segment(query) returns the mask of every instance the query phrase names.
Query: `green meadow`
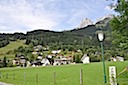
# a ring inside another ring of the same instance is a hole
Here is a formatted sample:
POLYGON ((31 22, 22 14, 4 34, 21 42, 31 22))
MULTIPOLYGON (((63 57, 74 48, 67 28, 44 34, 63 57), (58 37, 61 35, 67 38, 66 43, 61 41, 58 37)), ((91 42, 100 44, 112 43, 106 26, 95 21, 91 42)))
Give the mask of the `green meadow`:
MULTIPOLYGON (((67 65, 55 66, 37 67, 19 68, 18 67, 12 68, 1 68, 0 71, 2 75, 2 78, 1 76, 0 81, 10 83, 16 85, 80 85, 80 69, 82 69, 83 73, 83 85, 104 85, 103 74, 103 69, 102 62, 95 62, 97 63, 83 64, 67 65)), ((108 67, 111 66, 116 66, 117 70, 117 74, 121 72, 128 64, 128 61, 123 61, 125 62, 106 62, 107 74, 107 81, 109 84, 109 78, 108 67)), ((128 85, 128 75, 127 71, 117 77, 117 82, 118 80, 119 85, 128 85)), ((107 85, 109 85, 108 83, 107 85)))
POLYGON ((20 46, 23 46, 24 47, 28 45, 25 45, 25 40, 16 40, 18 41, 9 42, 11 43, 6 46, 1 48, 0 49, 0 59, 1 59, 6 56, 6 57, 11 58, 12 58, 16 55, 12 52, 20 46))

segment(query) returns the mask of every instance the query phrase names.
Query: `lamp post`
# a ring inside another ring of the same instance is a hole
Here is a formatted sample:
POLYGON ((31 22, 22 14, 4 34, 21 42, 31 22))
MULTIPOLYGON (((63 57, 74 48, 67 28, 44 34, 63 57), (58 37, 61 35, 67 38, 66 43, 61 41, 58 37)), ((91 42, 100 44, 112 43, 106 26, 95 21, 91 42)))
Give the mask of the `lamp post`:
POLYGON ((105 66, 104 55, 103 43, 104 37, 103 31, 99 31, 97 32, 98 34, 98 38, 100 42, 101 46, 102 56, 103 67, 104 75, 104 84, 106 84, 107 83, 106 72, 105 66))

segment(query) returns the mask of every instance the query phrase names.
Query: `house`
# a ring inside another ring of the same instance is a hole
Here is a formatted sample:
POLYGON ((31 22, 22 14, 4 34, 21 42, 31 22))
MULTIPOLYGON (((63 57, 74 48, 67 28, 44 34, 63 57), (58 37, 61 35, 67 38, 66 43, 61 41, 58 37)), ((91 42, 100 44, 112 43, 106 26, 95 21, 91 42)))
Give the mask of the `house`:
POLYGON ((13 61, 12 60, 14 66, 15 65, 23 67, 26 67, 27 60, 24 55, 17 55, 13 61))
POLYGON ((31 64, 32 67, 39 66, 43 65, 42 64, 41 62, 42 60, 42 56, 39 56, 35 59, 37 60, 32 61, 31 64))
POLYGON ((33 67, 38 66, 42 66, 42 65, 41 61, 36 60, 32 62, 31 63, 32 68, 33 67))
POLYGON ((25 67, 30 67, 31 64, 30 61, 27 61, 27 66, 25 67))
POLYGON ((116 62, 118 60, 114 57, 110 57, 110 61, 112 61, 116 62))
POLYGON ((53 65, 61 65, 66 64, 70 64, 72 59, 70 58, 62 57, 64 58, 55 58, 54 61, 53 65))
POLYGON ((38 52, 32 52, 33 56, 34 55, 38 54, 38 52))
POLYGON ((12 60, 13 66, 15 65, 19 65, 19 61, 17 59, 13 59, 15 60, 12 60))
POLYGON ((50 61, 46 58, 42 59, 41 64, 42 62, 42 66, 50 65, 50 61))
POLYGON ((61 50, 54 50, 50 53, 57 54, 61 52, 61 50))
POLYGON ((110 60, 115 62, 118 61, 124 61, 124 57, 117 56, 115 57, 111 57, 110 60))
POLYGON ((20 57, 19 63, 20 61, 20 66, 25 67, 26 67, 26 63, 27 61, 25 57, 24 56, 20 57))
POLYGON ((39 66, 43 66, 50 65, 51 64, 48 57, 44 58, 41 57, 43 56, 38 56, 36 60, 32 62, 31 61, 31 66, 34 67, 39 66))
POLYGON ((53 58, 53 56, 52 55, 48 55, 47 58, 53 58))
POLYGON ((85 64, 90 63, 90 59, 88 55, 86 54, 85 53, 81 59, 81 61, 85 64))
POLYGON ((43 45, 38 45, 33 47, 36 52, 39 51, 41 51, 43 47, 41 46, 43 45))
POLYGON ((42 60, 42 56, 38 56, 37 59, 42 60))
POLYGON ((124 61, 124 57, 117 56, 117 61, 124 61))

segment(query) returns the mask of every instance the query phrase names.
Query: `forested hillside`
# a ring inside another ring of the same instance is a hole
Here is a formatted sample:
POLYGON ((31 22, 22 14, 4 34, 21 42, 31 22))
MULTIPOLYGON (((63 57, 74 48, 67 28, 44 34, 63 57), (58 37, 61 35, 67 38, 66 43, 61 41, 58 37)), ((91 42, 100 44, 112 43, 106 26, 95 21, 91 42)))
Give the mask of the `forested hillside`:
POLYGON ((25 39, 26 39, 26 44, 34 43, 32 44, 36 45, 40 44, 41 45, 52 45, 56 44, 69 45, 84 45, 82 44, 88 45, 92 45, 93 43, 93 42, 97 41, 95 33, 97 29, 95 29, 97 28, 93 25, 89 26, 84 28, 71 30, 72 31, 67 31, 57 32, 46 30, 36 30, 28 32, 27 33, 27 34, 20 33, 8 34, 0 34, 0 46, 3 47, 7 45, 7 43, 8 45, 10 41, 14 41, 18 39, 22 40, 25 39), (93 40, 93 41, 91 40, 92 38, 93 40))
POLYGON ((94 44, 92 43, 96 41, 95 37, 96 39, 95 31, 96 33, 96 27, 92 25, 93 26, 89 26, 84 28, 71 30, 72 31, 67 31, 57 32, 45 30, 37 30, 29 32, 27 32, 26 36, 27 42, 26 40, 26 44, 32 43, 33 41, 34 45, 40 44, 43 45, 51 45, 58 44, 58 46, 61 45, 83 45, 81 44, 89 45, 87 46, 94 44), (93 42, 92 40, 93 38, 93 42))

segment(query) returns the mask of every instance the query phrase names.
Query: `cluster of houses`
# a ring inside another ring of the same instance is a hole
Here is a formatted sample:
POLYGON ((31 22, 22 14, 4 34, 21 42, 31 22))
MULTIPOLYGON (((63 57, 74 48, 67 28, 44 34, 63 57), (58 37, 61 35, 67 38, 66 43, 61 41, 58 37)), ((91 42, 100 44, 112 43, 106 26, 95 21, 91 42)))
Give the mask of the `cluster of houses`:
POLYGON ((115 57, 110 57, 110 60, 115 62, 118 61, 124 61, 124 58, 119 56, 115 57))
POLYGON ((20 56, 16 56, 16 57, 13 61, 13 65, 15 65, 23 67, 28 67, 32 66, 33 67, 40 66, 53 65, 58 65, 71 64, 72 62, 72 58, 70 57, 58 56, 60 57, 54 58, 50 55, 46 56, 48 57, 43 58, 40 56, 38 56, 36 60, 31 62, 30 62, 25 58, 26 57, 22 55, 20 56))
MULTIPOLYGON (((32 66, 33 67, 40 66, 55 65, 53 66, 57 65, 72 64, 73 63, 72 60, 73 60, 72 57, 66 57, 62 55, 59 55, 55 57, 53 57, 53 55, 49 55, 44 58, 42 56, 38 56, 36 60, 35 61, 31 61, 31 62, 26 59, 24 55, 17 55, 13 61, 13 65, 24 67, 28 67, 32 66)), ((90 62, 90 58, 88 54, 84 54, 81 59, 81 61, 85 64, 91 63, 90 62)), ((42 53, 38 51, 43 47, 41 46, 37 46, 33 48, 35 49, 35 51, 31 53, 34 55, 36 54, 40 54, 42 53)), ((113 61, 124 61, 124 58, 122 57, 116 56, 118 57, 111 57, 110 60, 113 61)), ((54 50, 50 52, 52 53, 50 54, 52 54, 56 55, 54 54, 58 54, 62 51, 60 50, 54 50)))
MULTIPOLYGON (((40 56, 38 56, 36 60, 31 62, 26 59, 23 55, 19 55, 21 56, 16 56, 16 57, 13 61, 13 65, 21 66, 22 67, 28 67, 33 66, 31 67, 42 66, 52 65, 56 66, 54 65, 59 65, 72 64, 73 62, 72 63, 72 58, 70 57, 58 56, 60 57, 53 58, 53 56, 49 55, 47 57, 43 58, 40 56)), ((90 63, 90 59, 88 55, 86 54, 84 54, 82 58, 81 57, 81 61, 84 63, 82 64, 89 64, 90 63)), ((125 58, 121 57, 118 56, 114 58, 113 57, 109 58, 112 59, 110 60, 115 62, 118 61, 124 61, 124 59, 125 58)))
MULTIPOLYGON (((51 50, 51 55, 49 55, 44 58, 42 56, 38 56, 35 61, 31 61, 31 62, 26 59, 24 55, 17 55, 13 61, 13 65, 24 67, 28 67, 33 66, 31 67, 41 66, 54 65, 55 66, 56 65, 60 65, 71 64, 75 62, 72 62, 73 60, 71 56, 70 57, 66 57, 62 55, 58 55, 55 57, 54 58, 52 54, 55 54, 53 55, 58 54, 62 51, 60 50, 53 50, 52 52, 51 50)), ((87 53, 86 55, 85 53, 81 59, 82 62, 85 63, 90 63, 90 59, 88 55, 87 57, 87 53)), ((35 47, 36 51, 31 53, 34 55, 35 54, 41 54, 37 51, 39 50, 35 47)))

